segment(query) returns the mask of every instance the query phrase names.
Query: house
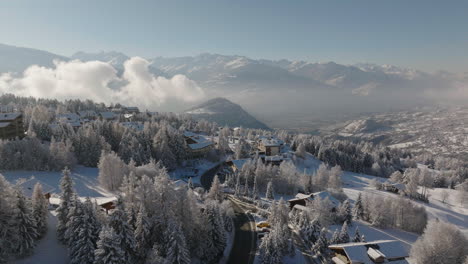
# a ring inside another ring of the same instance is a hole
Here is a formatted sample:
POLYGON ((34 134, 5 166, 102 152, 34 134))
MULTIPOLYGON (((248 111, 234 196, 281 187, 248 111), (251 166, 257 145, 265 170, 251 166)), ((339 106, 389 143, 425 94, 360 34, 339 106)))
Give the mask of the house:
POLYGON ((382 188, 383 190, 395 193, 403 193, 405 190, 405 184, 399 183, 394 183, 390 181, 386 181, 386 182, 382 184, 382 188))
POLYGON ((96 201, 98 205, 106 211, 106 214, 108 214, 110 210, 116 209, 115 208, 115 207, 117 200, 115 197, 111 197, 107 198, 101 199, 98 201, 96 201))
POLYGON ((21 113, 17 112, 12 112, 10 113, 0 113, 0 139, 13 139, 17 137, 22 137, 24 136, 24 132, 23 117, 21 113))
MULTIPOLYGON (((314 199, 318 199, 319 197, 322 201, 323 200, 327 199, 330 203, 331 208, 330 209, 331 211, 335 211, 338 206, 340 205, 340 201, 333 197, 329 192, 325 191, 324 191, 313 193, 309 194, 305 194, 301 193, 296 194, 295 198, 288 200, 289 205, 291 209, 296 208, 297 205, 304 206, 304 207, 310 204, 314 199)), ((298 207, 297 209, 303 209, 299 207, 298 207)))
POLYGON ((77 113, 82 120, 86 120, 84 119, 91 120, 95 120, 98 116, 95 111, 91 110, 85 110, 83 111, 78 111, 77 113))
POLYGON ((251 159, 241 159, 239 160, 233 160, 226 162, 227 165, 231 167, 234 173, 239 172, 242 168, 244 164, 250 160, 251 159))
POLYGON ((409 257, 408 249, 401 241, 393 240, 376 240, 378 241, 364 242, 350 243, 330 245, 329 248, 333 253, 332 261, 336 264, 368 264, 381 263, 404 264, 408 264, 405 258, 409 257))
POLYGON ((297 194, 296 194, 295 198, 293 198, 289 200, 288 201, 290 209, 291 209, 297 205, 304 206, 304 207, 309 203, 311 202, 313 198, 312 197, 313 194, 308 194, 308 195, 300 193, 299 193, 297 194))
POLYGON ((137 107, 125 107, 124 111, 126 112, 124 113, 131 114, 136 114, 140 113, 139 108, 137 107))
POLYGON ((188 131, 184 131, 184 137, 186 144, 186 149, 189 157, 192 158, 198 158, 203 157, 211 151, 214 147, 215 143, 212 141, 206 138, 205 136, 188 131))
POLYGON ((114 112, 100 112, 99 114, 100 118, 102 118, 103 120, 112 121, 110 120, 115 120, 117 116, 114 112))
POLYGON ((54 192, 55 188, 39 180, 33 176, 32 177, 18 184, 22 191, 25 196, 31 198, 33 194, 34 188, 34 186, 38 183, 42 185, 42 190, 44 195, 48 200, 51 196, 52 192, 54 192))
POLYGON ((258 149, 260 154, 264 154, 266 156, 275 156, 280 155, 281 151, 281 148, 284 143, 280 140, 273 137, 259 137, 258 142, 258 149))
POLYGON ((56 115, 56 119, 58 122, 67 123, 79 122, 80 121, 80 117, 78 114, 74 113, 66 113, 64 114, 60 114, 56 115))

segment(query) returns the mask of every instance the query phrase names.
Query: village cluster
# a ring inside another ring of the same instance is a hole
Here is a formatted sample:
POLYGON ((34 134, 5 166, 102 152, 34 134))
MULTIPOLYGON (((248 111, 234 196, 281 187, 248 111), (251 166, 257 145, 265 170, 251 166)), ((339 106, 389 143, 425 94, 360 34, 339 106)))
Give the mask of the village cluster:
POLYGON ((463 263, 466 256, 467 239, 453 226, 428 219, 428 213, 418 202, 429 203, 428 189, 439 181, 460 191, 462 201, 467 196, 468 182, 463 174, 446 177, 416 166, 410 154, 367 143, 324 139, 314 136, 275 131, 243 128, 232 128, 178 114, 141 112, 135 107, 114 106, 108 107, 90 102, 70 101, 63 103, 53 100, 36 101, 30 98, 17 98, 1 108, 0 119, 0 170, 64 171, 59 187, 49 185, 34 177, 10 183, 0 175, 0 191, 5 194, 0 197, 0 263, 33 255, 35 245, 47 232, 48 217, 57 216, 57 240, 67 247, 70 263, 108 264, 119 263, 219 263, 228 258, 236 233, 234 206, 249 209, 239 212, 254 218, 256 254, 255 261, 263 264, 280 263, 300 252, 310 252, 314 263, 352 264, 357 263, 383 263, 402 264, 414 259, 417 264, 439 256, 439 251, 428 254, 428 249, 440 241, 432 241, 435 230, 447 241, 439 249, 453 257, 451 263, 463 263), (71 172, 79 166, 97 168, 99 186, 112 195, 103 200, 77 196, 71 172), (385 177, 370 181, 373 189, 399 194, 382 197, 365 193, 352 201, 343 190, 343 178, 346 171, 385 177), (400 240, 370 240, 360 234, 358 224, 382 228, 395 228, 423 235, 411 249, 400 240))

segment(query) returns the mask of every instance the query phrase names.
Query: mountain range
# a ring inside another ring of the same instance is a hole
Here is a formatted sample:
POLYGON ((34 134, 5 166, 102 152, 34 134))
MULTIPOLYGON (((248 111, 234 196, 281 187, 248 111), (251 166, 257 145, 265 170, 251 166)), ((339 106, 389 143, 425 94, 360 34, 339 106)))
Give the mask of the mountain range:
MULTIPOLYGON (((461 76, 445 72, 430 73, 389 65, 361 64, 345 65, 332 62, 318 63, 302 61, 253 59, 243 56, 204 53, 196 56, 145 58, 150 62, 149 71, 158 76, 170 77, 181 74, 196 82, 205 91, 206 99, 223 97, 241 104, 246 110, 255 114, 262 121, 274 127, 306 126, 309 121, 333 115, 338 116, 344 114, 392 110, 438 103, 437 104, 456 101, 464 102, 465 97, 461 98, 458 94, 460 83, 465 85, 468 81, 468 74, 461 76)), ((121 74, 129 56, 119 52, 102 52, 94 53, 78 52, 69 57, 59 55, 44 51, 5 45, 0 45, 0 72, 22 72, 29 66, 34 64, 47 67, 53 67, 53 60, 73 60, 90 61, 95 60, 108 62, 121 74)))

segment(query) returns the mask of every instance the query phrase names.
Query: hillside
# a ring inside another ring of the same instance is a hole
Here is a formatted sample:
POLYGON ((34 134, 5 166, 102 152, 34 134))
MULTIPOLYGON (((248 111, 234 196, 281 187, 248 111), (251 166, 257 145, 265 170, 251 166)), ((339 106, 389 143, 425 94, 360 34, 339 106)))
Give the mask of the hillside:
POLYGON ((190 109, 189 109, 184 112, 191 115, 197 119, 203 119, 207 120, 211 122, 216 122, 218 125, 223 126, 252 128, 265 129, 269 129, 269 127, 255 118, 246 111, 239 105, 232 102, 224 98, 214 98, 203 103, 190 109))

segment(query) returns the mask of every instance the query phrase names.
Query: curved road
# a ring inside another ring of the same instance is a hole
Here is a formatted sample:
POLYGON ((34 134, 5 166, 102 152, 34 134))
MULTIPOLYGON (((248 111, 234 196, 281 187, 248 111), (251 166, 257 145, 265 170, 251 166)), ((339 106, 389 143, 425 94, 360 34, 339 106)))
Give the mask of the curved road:
MULTIPOLYGON (((240 263, 245 264, 252 264, 254 261, 256 249, 256 244, 255 221, 250 219, 249 215, 245 211, 241 204, 232 199, 229 199, 232 203, 235 214, 234 222, 235 228, 235 235, 233 247, 229 256, 228 264, 236 264, 240 263)), ((212 182, 220 166, 218 166, 204 173, 200 178, 200 182, 207 192, 210 189, 212 182)))

